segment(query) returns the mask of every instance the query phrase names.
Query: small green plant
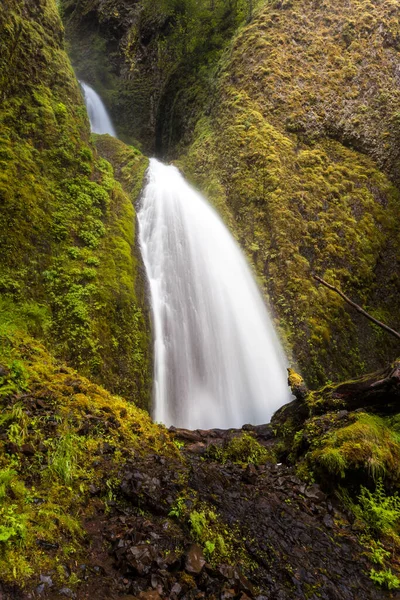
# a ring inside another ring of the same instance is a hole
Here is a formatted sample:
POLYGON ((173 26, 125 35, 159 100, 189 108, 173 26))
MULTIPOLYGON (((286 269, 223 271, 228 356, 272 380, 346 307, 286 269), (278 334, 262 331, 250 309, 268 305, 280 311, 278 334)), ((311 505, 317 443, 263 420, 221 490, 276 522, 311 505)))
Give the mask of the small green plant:
POLYGON ((189 518, 192 533, 197 540, 201 541, 204 533, 207 527, 207 523, 208 519, 204 511, 199 512, 197 511, 192 511, 189 518))
POLYGON ((370 557, 373 563, 383 566, 385 559, 389 558, 391 553, 384 549, 380 542, 376 542, 376 547, 371 550, 371 554, 370 557))
POLYGON ((396 590, 400 588, 400 581, 398 577, 389 569, 385 570, 377 571, 375 569, 371 569, 369 576, 372 581, 377 584, 389 590, 396 590))
POLYGON ((209 560, 215 551, 215 543, 214 543, 211 541, 207 540, 204 545, 204 552, 207 559, 209 560))
POLYGON ((179 518, 183 516, 185 510, 186 504, 185 498, 183 496, 179 496, 173 505, 169 513, 169 516, 173 516, 179 518))
POLYGON ((14 504, 0 509, 0 542, 6 543, 10 540, 18 540, 22 542, 26 539, 26 525, 27 517, 23 512, 22 514, 18 512, 18 506, 14 504))
POLYGON ((80 450, 80 439, 76 434, 68 433, 58 440, 54 441, 53 445, 49 452, 48 461, 48 467, 49 471, 55 473, 63 481, 67 484, 70 484, 77 475, 78 465, 78 461, 80 450))
POLYGON ((185 445, 183 441, 177 439, 173 439, 173 442, 175 446, 179 449, 183 448, 185 445))
POLYGON ((383 534, 393 532, 400 519, 400 499, 397 493, 391 496, 386 495, 382 480, 379 480, 373 493, 364 487, 361 487, 361 492, 358 498, 359 504, 356 510, 357 515, 363 519, 373 531, 383 534))

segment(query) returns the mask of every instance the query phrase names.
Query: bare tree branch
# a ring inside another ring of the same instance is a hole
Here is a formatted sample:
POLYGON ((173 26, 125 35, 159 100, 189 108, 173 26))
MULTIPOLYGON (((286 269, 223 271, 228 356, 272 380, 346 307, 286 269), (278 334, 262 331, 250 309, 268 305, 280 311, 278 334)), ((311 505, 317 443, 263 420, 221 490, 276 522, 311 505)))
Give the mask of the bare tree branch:
POLYGON ((344 300, 358 312, 364 316, 376 325, 380 327, 400 340, 400 333, 394 330, 385 324, 376 319, 362 308, 351 300, 342 292, 334 286, 328 283, 324 280, 318 276, 314 275, 314 279, 316 280, 332 291, 333 291, 343 298, 344 300))

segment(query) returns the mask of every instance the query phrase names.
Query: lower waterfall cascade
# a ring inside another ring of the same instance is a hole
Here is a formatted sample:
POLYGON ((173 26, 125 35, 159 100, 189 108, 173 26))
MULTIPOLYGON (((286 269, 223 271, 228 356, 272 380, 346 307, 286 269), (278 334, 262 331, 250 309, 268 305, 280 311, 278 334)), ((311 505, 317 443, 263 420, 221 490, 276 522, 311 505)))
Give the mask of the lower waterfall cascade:
POLYGON ((163 424, 194 429, 241 427, 245 423, 259 424, 268 422, 274 411, 291 399, 287 383, 286 359, 259 290, 249 267, 239 247, 213 208, 184 179, 176 167, 164 165, 155 159, 151 159, 138 217, 140 242, 151 294, 155 342, 154 393, 153 418, 163 424))
MULTIPOLYGON (((186 182, 176 167, 165 165, 151 158, 138 214, 140 246, 149 284, 153 317, 154 361, 153 419, 166 425, 196 429, 240 427, 247 422, 254 425, 268 422, 273 413, 292 398, 287 383, 286 358, 255 280, 240 248, 216 212, 201 195, 186 182)), ((85 83, 81 83, 93 133, 107 133, 116 136, 111 120, 99 95, 85 83)))

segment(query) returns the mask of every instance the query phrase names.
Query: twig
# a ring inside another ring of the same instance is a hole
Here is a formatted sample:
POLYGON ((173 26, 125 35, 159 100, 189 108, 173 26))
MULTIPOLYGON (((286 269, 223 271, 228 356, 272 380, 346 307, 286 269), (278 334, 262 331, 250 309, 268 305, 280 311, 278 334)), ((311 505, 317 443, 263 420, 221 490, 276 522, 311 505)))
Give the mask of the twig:
POLYGON ((314 275, 314 279, 322 284, 329 289, 335 292, 339 295, 351 306, 358 312, 364 316, 372 322, 394 336, 398 339, 400 339, 400 333, 399 333, 378 320, 371 315, 367 312, 361 307, 348 298, 344 293, 334 286, 328 283, 324 280, 318 276, 314 275))

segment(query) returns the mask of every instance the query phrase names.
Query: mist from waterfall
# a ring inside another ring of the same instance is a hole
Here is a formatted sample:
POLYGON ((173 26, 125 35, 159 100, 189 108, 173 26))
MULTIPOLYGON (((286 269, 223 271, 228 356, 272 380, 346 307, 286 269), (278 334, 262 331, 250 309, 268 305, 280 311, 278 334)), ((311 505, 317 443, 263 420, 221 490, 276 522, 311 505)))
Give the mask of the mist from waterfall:
POLYGON ((274 411, 290 399, 287 383, 286 359, 257 285, 241 250, 215 211, 200 194, 189 185, 174 166, 166 166, 152 158, 138 216, 141 248, 150 287, 155 341, 154 394, 153 418, 169 425, 197 429, 240 427, 246 423, 259 424, 268 422, 274 411))
POLYGON ((92 133, 100 134, 108 134, 116 138, 116 133, 111 120, 108 114, 103 102, 97 92, 87 84, 82 81, 80 81, 88 114, 92 133))

